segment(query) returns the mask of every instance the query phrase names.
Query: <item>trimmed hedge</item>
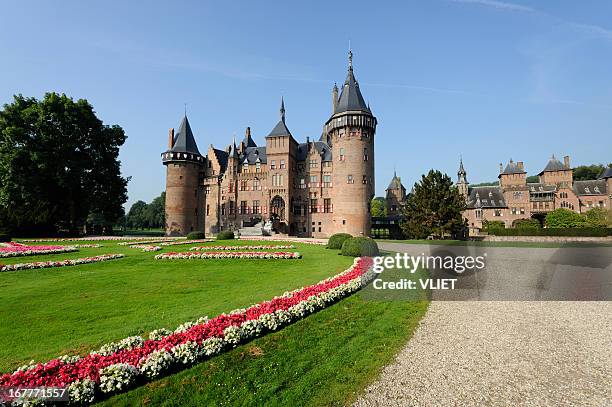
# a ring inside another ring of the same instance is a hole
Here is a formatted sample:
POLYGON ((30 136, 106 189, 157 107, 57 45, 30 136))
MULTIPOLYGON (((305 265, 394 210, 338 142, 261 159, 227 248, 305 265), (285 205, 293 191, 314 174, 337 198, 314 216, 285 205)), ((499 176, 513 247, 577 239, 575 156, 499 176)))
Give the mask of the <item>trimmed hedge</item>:
POLYGON ((216 240, 230 240, 234 239, 234 233, 233 231, 225 230, 220 232, 219 232, 216 238, 216 240))
POLYGON ((191 232, 187 235, 187 239, 192 240, 205 239, 205 233, 200 231, 195 231, 197 232, 191 232))
POLYGON ((352 238, 351 234, 345 233, 338 233, 331 236, 328 241, 327 248, 330 249, 335 249, 340 250, 345 240, 352 238))
POLYGON ((542 229, 532 228, 516 228, 514 229, 493 229, 489 230, 489 235, 504 236, 554 236, 577 237, 601 237, 612 236, 612 228, 546 228, 542 229))
POLYGON ((359 257, 364 256, 376 256, 380 253, 376 242, 372 239, 368 237, 351 237, 350 239, 346 239, 342 245, 341 254, 345 256, 359 257))

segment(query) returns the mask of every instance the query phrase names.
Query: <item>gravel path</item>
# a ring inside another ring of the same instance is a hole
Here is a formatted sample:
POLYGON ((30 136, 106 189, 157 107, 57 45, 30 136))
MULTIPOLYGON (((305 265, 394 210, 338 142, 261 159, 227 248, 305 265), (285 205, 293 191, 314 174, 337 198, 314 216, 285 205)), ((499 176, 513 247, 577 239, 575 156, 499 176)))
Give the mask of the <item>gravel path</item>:
POLYGON ((397 357, 396 361, 385 368, 379 380, 366 389, 366 394, 354 404, 360 406, 398 405, 407 406, 612 406, 612 302, 516 302, 434 301, 413 337, 397 357))

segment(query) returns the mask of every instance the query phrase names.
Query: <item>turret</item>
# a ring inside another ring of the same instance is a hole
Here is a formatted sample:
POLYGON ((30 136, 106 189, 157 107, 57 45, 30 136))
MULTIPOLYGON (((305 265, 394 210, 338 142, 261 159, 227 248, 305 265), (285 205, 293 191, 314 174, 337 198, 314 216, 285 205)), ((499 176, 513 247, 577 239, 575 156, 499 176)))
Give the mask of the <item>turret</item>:
POLYGON ((348 62, 348 73, 332 115, 325 123, 323 137, 331 147, 334 162, 332 199, 333 203, 333 223, 336 231, 349 233, 356 236, 370 235, 371 227, 370 202, 374 195, 374 142, 377 120, 373 115, 365 102, 353 72, 352 51, 349 51, 348 62))
POLYGON ((468 195, 469 184, 467 180, 467 175, 463 165, 462 158, 460 158, 460 164, 458 172, 458 177, 457 186, 459 193, 467 199, 468 195))
POLYGON ((397 176, 396 172, 394 170, 394 175, 391 181, 386 190, 386 198, 387 214, 390 216, 394 216, 400 214, 401 210, 405 203, 406 199, 406 190, 401 181, 401 178, 397 176))
POLYGON ((203 170, 206 159, 200 154, 187 118, 185 114, 180 124, 178 132, 174 135, 174 128, 169 131, 168 150, 161 154, 162 160, 167 169, 166 188, 166 204, 165 211, 166 223, 165 228, 167 236, 183 236, 192 231, 204 231, 204 219, 202 211, 203 206, 201 189, 199 185, 200 174, 203 170))

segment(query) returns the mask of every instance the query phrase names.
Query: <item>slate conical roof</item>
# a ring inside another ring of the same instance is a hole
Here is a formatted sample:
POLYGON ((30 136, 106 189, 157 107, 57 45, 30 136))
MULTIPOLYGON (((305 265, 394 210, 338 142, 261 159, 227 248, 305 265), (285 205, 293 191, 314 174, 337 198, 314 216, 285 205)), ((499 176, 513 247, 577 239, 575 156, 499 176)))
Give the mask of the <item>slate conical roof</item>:
POLYGON ((502 173, 503 174, 520 174, 525 173, 524 169, 521 169, 511 158, 509 162, 502 173))
POLYGON ((354 75, 352 63, 352 52, 349 50, 349 64, 347 76, 340 95, 334 112, 335 114, 350 111, 361 111, 372 114, 366 103, 360 91, 358 83, 354 75))
POLYGON ((387 190, 392 189, 399 189, 403 188, 402 184, 401 183, 401 178, 397 176, 395 171, 394 170, 394 175, 390 183, 387 188, 387 190))
POLYGON ((173 146, 169 151, 174 152, 183 152, 201 155, 199 151, 194 137, 186 115, 185 115, 180 123, 179 128, 177 132, 174 137, 173 146))
POLYGON ((605 179, 612 178, 612 168, 608 167, 607 167, 599 177, 599 179, 605 179))
POLYGON ((269 136, 266 137, 291 135, 291 134, 285 123, 285 115, 284 100, 285 99, 281 98, 280 119, 280 120, 268 135, 269 136))

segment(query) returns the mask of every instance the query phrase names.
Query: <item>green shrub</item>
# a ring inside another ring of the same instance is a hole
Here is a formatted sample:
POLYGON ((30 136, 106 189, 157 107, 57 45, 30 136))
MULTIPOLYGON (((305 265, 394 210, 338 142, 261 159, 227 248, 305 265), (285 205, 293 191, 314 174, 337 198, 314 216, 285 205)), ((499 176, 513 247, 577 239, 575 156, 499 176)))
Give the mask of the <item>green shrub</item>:
POLYGON ((343 244, 345 240, 349 239, 353 236, 347 233, 338 233, 331 236, 328 241, 327 248, 330 249, 337 249, 337 250, 341 249, 343 244))
POLYGON ((541 226, 540 222, 536 219, 530 218, 526 218, 524 219, 516 219, 513 223, 513 227, 516 228, 522 229, 527 228, 534 228, 538 229, 542 227, 541 226))
POLYGON ((596 207, 587 211, 585 215, 587 221, 590 227, 605 227, 609 226, 610 219, 610 211, 604 208, 596 207))
POLYGON ((483 221, 483 231, 489 232, 490 231, 494 229, 504 229, 505 227, 505 223, 506 222, 493 220, 494 221, 487 220, 483 221))
POLYGON ((612 236, 612 228, 586 228, 546 228, 542 229, 534 228, 499 229, 491 230, 489 233, 493 235, 502 236, 554 236, 577 237, 601 237, 612 236))
POLYGON ((234 233, 233 231, 225 230, 220 232, 219 232, 216 238, 216 240, 229 240, 234 239, 234 233))
POLYGON ((187 239, 192 240, 203 239, 206 237, 204 232, 196 231, 195 232, 191 232, 187 235, 187 239))
POLYGON ((552 211, 547 214, 545 219, 545 223, 547 227, 552 228, 582 228, 590 226, 587 222, 585 216, 568 209, 560 208, 552 211))
POLYGON ((345 240, 342 246, 341 250, 341 254, 345 256, 359 257, 362 256, 375 256, 379 254, 379 250, 376 242, 372 239, 368 237, 352 237, 349 239, 345 240))

